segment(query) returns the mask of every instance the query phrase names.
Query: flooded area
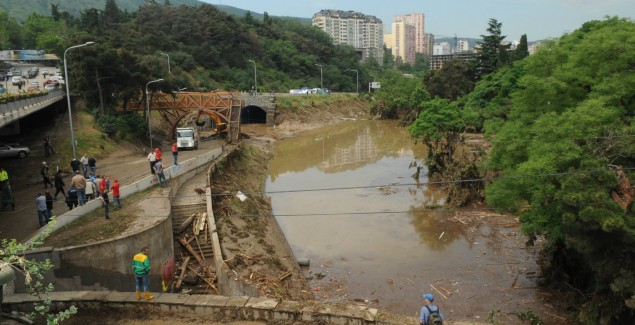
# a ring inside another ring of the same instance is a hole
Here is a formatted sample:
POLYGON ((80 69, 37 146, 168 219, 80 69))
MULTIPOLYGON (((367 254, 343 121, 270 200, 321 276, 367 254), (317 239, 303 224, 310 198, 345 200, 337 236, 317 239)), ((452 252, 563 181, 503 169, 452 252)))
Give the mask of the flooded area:
POLYGON ((416 170, 408 166, 425 155, 425 146, 414 143, 404 128, 391 121, 346 121, 333 126, 307 132, 296 137, 277 141, 266 184, 267 195, 271 198, 273 211, 297 258, 310 260, 310 266, 305 269, 316 298, 323 301, 355 301, 406 315, 417 316, 422 304, 421 294, 429 292, 434 294, 447 319, 485 322, 490 314, 499 322, 507 324, 522 324, 515 313, 528 310, 539 316, 545 324, 562 324, 563 320, 547 301, 550 293, 536 289, 535 281, 538 272, 533 251, 524 247, 525 238, 520 235, 518 221, 512 216, 498 215, 486 209, 469 209, 451 210, 443 208, 443 193, 440 188, 428 184, 424 169, 418 180, 412 177, 416 170))

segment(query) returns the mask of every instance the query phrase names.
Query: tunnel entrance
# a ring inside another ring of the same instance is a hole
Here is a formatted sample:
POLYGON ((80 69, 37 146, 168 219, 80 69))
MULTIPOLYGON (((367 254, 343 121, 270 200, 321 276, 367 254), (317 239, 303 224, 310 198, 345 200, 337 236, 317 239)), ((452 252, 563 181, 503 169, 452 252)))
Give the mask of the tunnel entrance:
POLYGON ((247 106, 242 108, 241 112, 240 121, 241 124, 265 124, 267 116, 266 111, 261 108, 257 106, 247 106))

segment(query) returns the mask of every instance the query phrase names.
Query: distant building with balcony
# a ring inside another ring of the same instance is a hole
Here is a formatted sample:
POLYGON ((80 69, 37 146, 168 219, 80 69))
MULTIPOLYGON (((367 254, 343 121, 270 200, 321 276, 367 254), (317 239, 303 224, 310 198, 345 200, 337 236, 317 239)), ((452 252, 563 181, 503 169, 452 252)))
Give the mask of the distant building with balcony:
POLYGON ((468 52, 469 50, 469 43, 467 39, 458 39, 457 42, 456 47, 456 51, 454 52, 459 53, 468 52))
POLYGON ((424 51, 423 53, 428 55, 431 56, 433 55, 433 50, 435 42, 435 38, 433 34, 425 34, 424 39, 425 37, 424 44, 424 51))
POLYGON ((443 66, 444 62, 451 60, 455 60, 470 61, 474 60, 478 57, 478 53, 468 52, 463 52, 465 53, 460 53, 440 55, 432 55, 430 63, 430 70, 440 70, 443 66))
MULTIPOLYGON (((413 31, 412 39, 415 53, 425 53, 426 44, 425 41, 425 15, 422 13, 413 13, 411 14, 401 15, 395 16, 394 22, 402 22, 409 25, 413 27, 413 31)), ((395 31, 393 28, 393 33, 395 31)))
POLYGON ((416 52, 416 46, 415 37, 416 35, 415 26, 402 21, 399 21, 392 23, 392 33, 390 37, 392 42, 391 51, 395 60, 399 60, 403 63, 415 64, 416 52))
POLYGON ((353 11, 331 10, 322 10, 313 16, 312 20, 312 24, 318 27, 331 36, 334 44, 347 44, 352 46, 356 49, 360 59, 366 60, 372 57, 380 64, 383 62, 383 47, 384 43, 383 24, 381 20, 373 16, 365 15, 361 13, 353 11))

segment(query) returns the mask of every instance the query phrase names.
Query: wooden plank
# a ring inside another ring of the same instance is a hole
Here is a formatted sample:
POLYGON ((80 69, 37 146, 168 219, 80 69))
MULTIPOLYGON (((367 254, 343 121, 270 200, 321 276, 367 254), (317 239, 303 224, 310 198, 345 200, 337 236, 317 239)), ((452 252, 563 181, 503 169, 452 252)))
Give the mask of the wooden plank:
POLYGON ((188 251, 198 262, 201 266, 205 267, 206 265, 199 255, 198 255, 184 237, 180 237, 179 240, 179 241, 188 251))
POLYGON ((175 285, 175 286, 178 290, 181 286, 182 281, 185 275, 185 272, 187 268, 189 261, 191 257, 189 256, 187 256, 183 262, 181 266, 181 271, 179 276, 175 285))
MULTIPOLYGON (((211 287, 216 293, 216 294, 220 294, 218 289, 217 288, 213 283, 209 281, 202 275, 195 270, 189 265, 187 267, 199 277, 211 287)), ((214 277, 212 281, 215 280, 215 277, 214 277)))
POLYGON ((193 222, 195 217, 196 217, 196 214, 193 214, 184 221, 181 224, 176 230, 174 233, 176 234, 180 234, 181 233, 193 222))

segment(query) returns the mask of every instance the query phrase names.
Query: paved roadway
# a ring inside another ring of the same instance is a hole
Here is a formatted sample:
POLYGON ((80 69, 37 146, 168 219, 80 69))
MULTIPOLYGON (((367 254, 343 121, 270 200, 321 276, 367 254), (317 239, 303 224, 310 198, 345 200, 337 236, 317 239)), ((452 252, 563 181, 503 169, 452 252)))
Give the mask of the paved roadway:
MULTIPOLYGON (((12 211, 10 207, 0 209, 0 238, 14 238, 20 241, 27 239, 35 233, 39 228, 36 205, 35 200, 38 192, 45 191, 40 175, 30 178, 34 181, 14 187, 14 181, 11 182, 16 203, 16 208, 12 211)), ((111 179, 118 178, 123 187, 150 174, 149 164, 145 153, 140 150, 136 152, 125 150, 114 153, 105 158, 97 158, 97 175, 108 175, 111 179)), ((199 143, 199 149, 191 151, 180 151, 179 156, 180 162, 204 153, 210 149, 222 146, 224 140, 213 140, 199 143)), ((59 195, 53 206, 53 215, 59 215, 68 211, 63 196, 59 195)), ((31 147, 31 154, 25 159, 32 159, 40 162, 45 159, 43 149, 38 145, 37 147, 31 147)), ((161 146, 164 153, 164 161, 167 167, 173 166, 172 156, 166 143, 161 146)), ((66 191, 70 182, 70 174, 64 178, 66 191)), ((68 162, 59 167, 66 170, 71 169, 68 162)), ((47 188, 53 196, 56 189, 47 188)), ((54 174, 55 166, 50 166, 52 175, 54 174)), ((78 159, 82 154, 78 152, 78 159)), ((11 181, 12 177, 10 172, 9 176, 11 181)), ((6 161, 0 161, 4 165, 6 161)), ((20 174, 20 170, 14 171, 20 174)), ((21 162, 16 159, 15 162, 21 162)))

